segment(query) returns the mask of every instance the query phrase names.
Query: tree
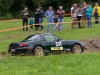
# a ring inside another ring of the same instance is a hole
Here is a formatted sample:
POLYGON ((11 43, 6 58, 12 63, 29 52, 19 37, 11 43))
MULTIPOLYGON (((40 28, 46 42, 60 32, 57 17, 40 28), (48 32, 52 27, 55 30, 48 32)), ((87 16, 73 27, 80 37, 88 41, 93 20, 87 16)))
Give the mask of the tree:
POLYGON ((61 6, 62 5, 66 12, 67 13, 71 12, 70 11, 70 9, 73 3, 76 3, 81 4, 85 1, 88 3, 92 4, 93 6, 95 2, 98 2, 100 5, 100 0, 0 0, 0 18, 3 17, 2 19, 6 18, 7 19, 8 19, 8 15, 12 16, 12 14, 15 18, 19 18, 22 16, 20 14, 21 10, 25 7, 23 6, 28 6, 29 7, 29 11, 32 17, 34 13, 34 11, 35 11, 37 6, 41 6, 44 7, 44 10, 47 10, 49 6, 52 6, 55 11, 60 7, 58 6, 61 6))
POLYGON ((2 11, 1 15, 5 15, 5 14, 9 13, 9 11, 11 7, 13 4, 13 2, 16 0, 0 0, 0 8, 2 11))

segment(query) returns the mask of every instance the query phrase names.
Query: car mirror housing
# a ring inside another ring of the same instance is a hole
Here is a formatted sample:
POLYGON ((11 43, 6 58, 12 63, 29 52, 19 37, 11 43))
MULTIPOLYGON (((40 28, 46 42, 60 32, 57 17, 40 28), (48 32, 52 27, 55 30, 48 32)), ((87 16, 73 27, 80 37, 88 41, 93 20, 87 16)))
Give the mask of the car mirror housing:
POLYGON ((61 40, 59 39, 56 40, 57 42, 61 40))

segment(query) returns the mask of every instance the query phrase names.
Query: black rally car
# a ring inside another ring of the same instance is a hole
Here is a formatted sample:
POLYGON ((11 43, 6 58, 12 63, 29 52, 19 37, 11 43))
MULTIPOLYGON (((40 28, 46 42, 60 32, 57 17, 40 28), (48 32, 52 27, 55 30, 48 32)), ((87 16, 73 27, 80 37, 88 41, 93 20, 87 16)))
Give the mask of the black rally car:
POLYGON ((12 54, 16 54, 23 53, 31 52, 35 54, 37 56, 44 56, 42 55, 47 54, 51 52, 62 51, 67 51, 65 52, 70 51, 74 53, 79 54, 83 52, 84 52, 84 44, 82 42, 73 40, 63 40, 56 36, 56 35, 49 33, 41 33, 43 34, 38 33, 38 34, 31 35, 26 38, 26 39, 21 42, 12 43, 9 45, 9 49, 8 52, 12 54))

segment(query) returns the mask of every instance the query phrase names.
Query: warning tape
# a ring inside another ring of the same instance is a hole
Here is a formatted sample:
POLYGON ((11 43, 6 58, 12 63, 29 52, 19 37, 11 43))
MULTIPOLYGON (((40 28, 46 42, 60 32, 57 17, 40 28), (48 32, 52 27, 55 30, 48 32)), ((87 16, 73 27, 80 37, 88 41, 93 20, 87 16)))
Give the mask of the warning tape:
MULTIPOLYGON (((33 25, 21 26, 16 28, 12 28, 1 30, 0 29, 0 33, 3 32, 5 32, 17 30, 22 28, 26 28, 27 27, 41 25, 39 24, 33 24, 33 25)), ((42 23, 43 25, 52 24, 72 24, 72 22, 60 22, 56 23, 42 23)), ((85 22, 92 21, 93 22, 97 20, 90 20, 86 21, 73 21, 77 23, 80 22, 85 22)))

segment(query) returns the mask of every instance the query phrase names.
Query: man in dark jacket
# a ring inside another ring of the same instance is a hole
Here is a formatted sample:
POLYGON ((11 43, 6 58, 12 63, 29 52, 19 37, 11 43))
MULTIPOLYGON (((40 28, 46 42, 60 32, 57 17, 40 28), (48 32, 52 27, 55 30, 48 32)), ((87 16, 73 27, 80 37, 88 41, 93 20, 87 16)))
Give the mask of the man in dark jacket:
POLYGON ((23 11, 22 9, 21 16, 22 14, 23 23, 23 32, 25 29, 26 28, 26 31, 28 31, 28 27, 25 27, 24 28, 26 22, 26 26, 28 26, 28 17, 29 13, 28 8, 26 5, 23 11))
POLYGON ((40 30, 42 31, 44 28, 42 24, 43 22, 44 12, 43 7, 40 7, 39 16, 39 21, 41 28, 40 30))
POLYGON ((36 26, 35 24, 35 29, 37 32, 40 26, 39 22, 40 12, 40 8, 37 8, 35 14, 35 22, 36 26))

